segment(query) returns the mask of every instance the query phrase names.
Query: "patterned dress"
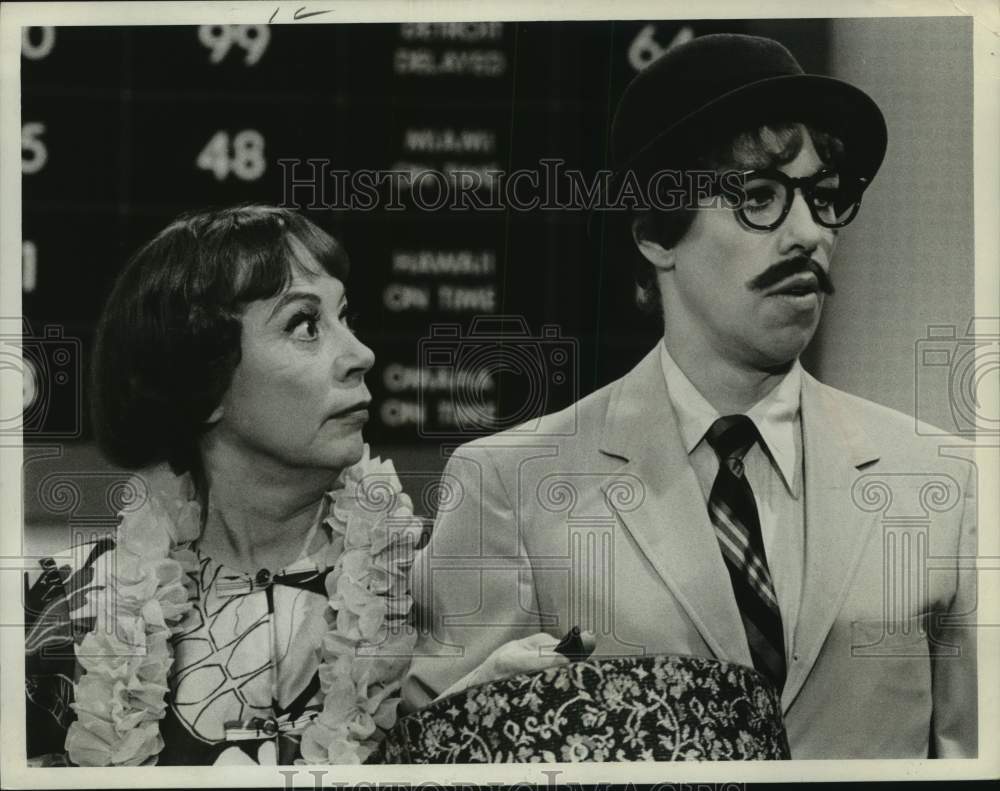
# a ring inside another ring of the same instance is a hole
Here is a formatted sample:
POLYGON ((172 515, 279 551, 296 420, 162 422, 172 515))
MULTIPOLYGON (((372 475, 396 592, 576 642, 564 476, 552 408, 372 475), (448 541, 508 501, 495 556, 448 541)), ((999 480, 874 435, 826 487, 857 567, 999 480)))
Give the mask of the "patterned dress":
MULTIPOLYGON (((198 595, 173 642, 174 656, 167 713, 160 727, 165 746, 157 758, 157 765, 292 763, 298 755, 298 735, 322 705, 318 675, 320 640, 327 629, 323 616, 329 602, 323 585, 328 563, 329 535, 324 546, 274 574, 265 568, 252 575, 229 569, 197 551, 198 567, 194 580, 198 595)), ((67 765, 64 744, 67 730, 76 715, 70 706, 77 667, 73 648, 93 627, 94 619, 80 614, 81 606, 101 584, 113 559, 114 539, 107 538, 89 546, 79 567, 60 566, 51 557, 41 561, 40 573, 26 575, 26 688, 28 757, 33 765, 67 765)), ((311 533, 305 544, 309 547, 316 533, 311 533)))

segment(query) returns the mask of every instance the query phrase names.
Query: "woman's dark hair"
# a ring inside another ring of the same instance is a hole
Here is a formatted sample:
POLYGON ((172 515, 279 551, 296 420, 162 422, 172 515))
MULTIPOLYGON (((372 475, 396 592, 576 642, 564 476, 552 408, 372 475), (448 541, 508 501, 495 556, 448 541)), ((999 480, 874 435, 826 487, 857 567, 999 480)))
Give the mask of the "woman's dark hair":
MULTIPOLYGON (((779 167, 795 159, 804 144, 803 128, 797 122, 773 121, 729 135, 724 140, 708 135, 700 153, 685 158, 686 162, 680 169, 725 171, 779 167)), ((695 215, 693 208, 680 208, 670 211, 648 210, 635 214, 639 236, 653 240, 668 249, 677 244, 690 227, 695 215)), ((644 312, 659 315, 662 307, 655 266, 636 251, 636 303, 644 312)), ((805 124, 820 159, 827 165, 838 169, 843 165, 844 146, 838 137, 805 124)))
POLYGON ((296 268, 315 272, 316 263, 327 273, 346 282, 350 262, 338 241, 300 215, 277 207, 250 205, 183 215, 135 253, 118 277, 97 327, 92 372, 92 417, 100 449, 113 463, 132 469, 166 461, 178 473, 198 468, 198 441, 206 422, 228 388, 240 358, 241 318, 246 303, 275 296, 287 287, 296 268), (303 247, 315 261, 302 260, 303 247))

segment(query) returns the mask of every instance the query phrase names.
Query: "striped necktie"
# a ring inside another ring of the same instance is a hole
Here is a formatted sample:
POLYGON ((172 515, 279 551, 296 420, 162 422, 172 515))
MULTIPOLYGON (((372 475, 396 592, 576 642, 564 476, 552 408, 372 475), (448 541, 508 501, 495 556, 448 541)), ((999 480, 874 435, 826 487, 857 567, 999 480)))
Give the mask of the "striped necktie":
POLYGON ((718 418, 707 432, 706 439, 719 458, 719 470, 710 494, 708 506, 745 629, 754 667, 769 678, 780 694, 786 676, 786 665, 781 615, 767 563, 758 514, 752 490, 744 474, 743 457, 758 440, 759 436, 752 420, 743 415, 731 415, 718 418))

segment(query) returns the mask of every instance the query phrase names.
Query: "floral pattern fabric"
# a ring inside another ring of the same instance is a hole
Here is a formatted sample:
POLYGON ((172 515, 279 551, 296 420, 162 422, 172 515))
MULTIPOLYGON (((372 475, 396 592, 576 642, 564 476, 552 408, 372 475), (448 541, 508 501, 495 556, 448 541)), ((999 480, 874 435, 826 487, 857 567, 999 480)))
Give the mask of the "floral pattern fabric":
POLYGON ((489 763, 787 759, 790 755, 777 693, 761 675, 751 668, 699 657, 654 656, 634 658, 595 659, 554 667, 538 673, 519 675, 456 693, 402 719, 384 741, 373 761, 388 763, 489 763))

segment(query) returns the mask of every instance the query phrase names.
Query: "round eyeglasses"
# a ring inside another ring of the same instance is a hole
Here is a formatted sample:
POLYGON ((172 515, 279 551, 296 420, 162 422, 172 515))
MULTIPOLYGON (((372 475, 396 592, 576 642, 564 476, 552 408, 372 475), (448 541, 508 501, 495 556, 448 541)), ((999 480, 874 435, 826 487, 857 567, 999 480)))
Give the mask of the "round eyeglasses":
POLYGON ((801 192, 816 223, 827 228, 840 228, 852 221, 857 214, 863 193, 868 185, 868 180, 860 177, 849 178, 834 171, 823 170, 809 177, 793 178, 778 170, 750 171, 738 173, 736 196, 733 207, 741 221, 749 227, 758 230, 772 230, 780 226, 790 212, 796 189, 801 192))

